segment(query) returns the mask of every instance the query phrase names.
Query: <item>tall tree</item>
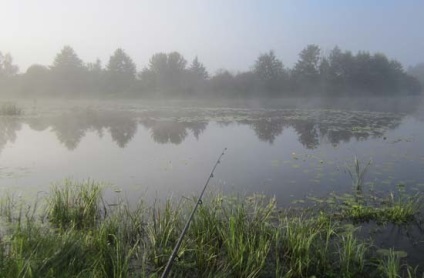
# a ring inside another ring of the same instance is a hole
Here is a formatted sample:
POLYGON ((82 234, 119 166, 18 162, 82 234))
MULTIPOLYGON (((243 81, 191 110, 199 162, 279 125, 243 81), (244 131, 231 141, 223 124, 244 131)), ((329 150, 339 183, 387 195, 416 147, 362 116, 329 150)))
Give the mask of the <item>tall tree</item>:
POLYGON ((140 81, 140 90, 147 94, 151 95, 152 94, 156 91, 157 87, 157 74, 148 68, 146 66, 138 75, 138 77, 140 81))
POLYGON ((423 62, 413 66, 409 67, 408 70, 408 74, 416 78, 420 83, 423 88, 424 86, 424 62, 423 62))
POLYGON ((8 53, 4 55, 0 52, 0 92, 5 93, 11 93, 15 94, 16 93, 21 89, 18 88, 22 86, 19 85, 19 76, 16 76, 16 75, 18 71, 18 67, 17 66, 13 64, 13 60, 11 55, 8 53))
MULTIPOLYGON (((236 93, 235 97, 249 97, 253 96, 258 93, 259 86, 257 79, 258 79, 255 73, 251 71, 245 71, 247 72, 242 72, 236 73, 238 74, 234 76, 234 86, 235 92, 232 94, 236 93)), ((264 88, 259 88, 262 89, 264 88)))
POLYGON ((112 74, 117 76, 124 77, 127 79, 131 80, 135 79, 136 70, 136 66, 132 60, 122 49, 118 48, 110 58, 107 66, 107 70, 112 74))
POLYGON ((148 70, 150 73, 146 71, 143 72, 143 76, 149 76, 149 80, 155 80, 156 85, 154 87, 159 90, 166 93, 173 92, 181 92, 187 89, 185 84, 187 71, 186 66, 187 62, 181 54, 177 52, 172 52, 168 54, 164 53, 159 53, 155 54, 151 57, 148 70), (154 78, 151 76, 154 75, 154 78))
POLYGON ((166 53, 155 53, 151 58, 149 62, 149 70, 159 75, 166 75, 166 73, 168 69, 168 57, 166 53))
POLYGON ((143 83, 145 88, 151 92, 163 89, 165 86, 165 81, 167 80, 168 64, 168 57, 166 53, 156 53, 151 57, 149 62, 149 66, 143 70, 140 74, 140 78, 143 83))
POLYGON ((136 66, 132 60, 122 49, 118 48, 110 58, 107 66, 107 70, 109 77, 109 89, 114 92, 122 91, 126 91, 134 85, 135 78, 136 72, 136 66))
POLYGON ((172 52, 168 54, 168 66, 169 70, 171 73, 175 73, 180 72, 185 70, 186 68, 187 61, 185 59, 180 53, 176 52, 172 52))
POLYGON ((89 63, 87 64, 87 68, 89 72, 95 72, 97 73, 102 71, 103 70, 102 65, 102 63, 100 59, 95 59, 97 60, 93 63, 89 63))
POLYGON ((316 89, 316 84, 318 84, 319 78, 319 70, 320 52, 320 48, 316 45, 309 45, 300 52, 298 61, 295 66, 293 70, 293 75, 296 88, 301 91, 306 92, 310 92, 316 89))
POLYGON ((352 78, 352 87, 359 92, 367 92, 374 81, 372 65, 372 57, 369 52, 360 52, 356 53, 354 67, 352 73, 353 74, 352 78))
POLYGON ((86 80, 85 76, 86 70, 82 60, 78 57, 74 50, 69 46, 65 46, 56 56, 54 60, 53 65, 50 67, 53 75, 53 80, 55 89, 59 94, 80 93, 84 88, 86 84, 86 80))
POLYGON ((212 90, 218 94, 223 94, 230 95, 227 93, 233 93, 235 88, 234 76, 228 71, 226 70, 221 69, 216 72, 216 74, 211 78, 210 82, 212 90))
POLYGON ((187 62, 181 54, 177 52, 172 52, 168 54, 168 71, 166 83, 166 90, 169 92, 173 91, 173 94, 182 94, 186 93, 187 89, 187 72, 186 68, 187 62))
POLYGON ((272 50, 267 53, 260 55, 257 59, 253 68, 254 73, 259 81, 262 88, 269 92, 274 92, 281 91, 284 84, 285 70, 284 72, 283 63, 277 58, 272 50))
POLYGON ((208 73, 205 67, 202 63, 200 63, 197 56, 193 59, 193 60, 189 68, 189 71, 195 76, 199 78, 204 80, 208 78, 208 73))
POLYGON ((30 66, 22 77, 23 83, 22 89, 22 93, 25 95, 33 94, 37 95, 45 95, 51 93, 51 77, 50 70, 45 66, 35 64, 30 66))
POLYGON ((18 71, 18 67, 17 66, 13 64, 13 59, 9 52, 4 55, 0 51, 0 78, 9 78, 16 75, 18 71))
POLYGON ((327 94, 330 88, 330 64, 327 58, 326 57, 322 57, 320 61, 319 68, 319 72, 320 82, 319 82, 321 93, 326 94, 327 94))
POLYGON ((195 94, 200 95, 198 94, 203 93, 206 85, 206 81, 208 78, 208 73, 204 65, 200 62, 199 61, 197 55, 193 60, 191 64, 188 69, 186 81, 186 88, 187 92, 191 97, 195 94))
POLYGON ((78 57, 73 48, 69 46, 64 46, 64 47, 56 56, 51 67, 51 70, 59 72, 64 72, 69 73, 75 71, 79 71, 84 67, 83 64, 82 60, 78 57))
POLYGON ((338 47, 333 48, 328 57, 329 65, 330 65, 329 70, 330 92, 331 94, 336 95, 334 94, 340 95, 344 94, 349 91, 352 83, 352 76, 354 68, 354 58, 350 51, 342 52, 341 49, 338 47))
POLYGON ((100 59, 95 59, 97 60, 93 63, 88 63, 87 65, 88 77, 87 75, 88 81, 88 87, 90 91, 90 93, 99 93, 105 89, 105 82, 106 80, 105 71, 102 66, 102 63, 100 59))

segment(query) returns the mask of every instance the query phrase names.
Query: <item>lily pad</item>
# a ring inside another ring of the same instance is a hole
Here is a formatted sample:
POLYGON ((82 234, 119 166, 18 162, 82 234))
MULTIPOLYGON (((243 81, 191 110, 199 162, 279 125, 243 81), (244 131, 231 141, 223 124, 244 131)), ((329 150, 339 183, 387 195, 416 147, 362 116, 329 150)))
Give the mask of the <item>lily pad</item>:
POLYGON ((388 256, 392 255, 392 254, 398 258, 404 258, 408 256, 407 252, 401 250, 399 251, 395 251, 392 249, 379 249, 378 251, 377 249, 377 254, 381 256, 388 256))

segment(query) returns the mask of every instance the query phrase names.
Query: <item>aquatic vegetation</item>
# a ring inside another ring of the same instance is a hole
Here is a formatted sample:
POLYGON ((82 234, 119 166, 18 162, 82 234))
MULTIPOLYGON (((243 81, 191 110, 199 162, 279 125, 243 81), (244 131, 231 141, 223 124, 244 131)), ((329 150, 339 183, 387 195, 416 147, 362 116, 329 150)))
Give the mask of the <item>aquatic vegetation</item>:
POLYGON ((330 223, 322 225, 321 223, 303 216, 291 218, 285 217, 280 220, 280 226, 276 234, 276 251, 277 277, 299 277, 312 275, 313 273, 326 272, 330 270, 331 264, 328 256, 330 252, 330 240, 335 234, 335 226, 330 223))
POLYGON ((7 220, 9 223, 12 222, 15 217, 14 214, 17 210, 16 205, 17 207, 17 202, 16 197, 15 195, 8 192, 0 199, 0 216, 7 220))
POLYGON ((315 203, 324 211, 332 215, 336 218, 342 220, 351 220, 357 223, 360 222, 365 222, 374 221, 378 223, 387 223, 400 224, 411 223, 415 221, 417 216, 422 210, 422 197, 418 194, 406 194, 399 191, 397 194, 391 193, 381 196, 377 196, 373 194, 363 194, 362 198, 358 199, 356 194, 347 194, 341 195, 333 194, 328 198, 319 199, 317 198, 308 198, 315 203))
POLYGON ((388 249, 379 249, 381 250, 377 250, 377 254, 381 257, 379 260, 379 265, 378 267, 380 271, 385 277, 392 278, 402 277, 401 274, 401 259, 406 257, 407 255, 405 252, 401 251, 396 251, 392 249, 386 250, 388 249))
POLYGON ((0 115, 5 116, 19 116, 23 114, 23 112, 22 108, 21 108, 14 103, 12 102, 5 102, 1 104, 0 105, 0 115))
POLYGON ((341 276, 346 277, 350 277, 360 275, 363 271, 365 267, 366 253, 369 252, 369 247, 366 243, 359 240, 354 236, 353 231, 349 231, 339 236, 340 237, 339 246, 340 271, 341 276))
POLYGON ((380 223, 387 223, 400 224, 411 223, 415 221, 417 216, 422 210, 421 198, 420 194, 406 194, 406 184, 398 184, 397 191, 386 193, 375 193, 375 183, 371 182, 365 183, 364 178, 371 161, 362 168, 359 161, 355 156, 354 163, 354 167, 347 167, 347 170, 352 180, 353 188, 354 193, 347 193, 340 195, 333 193, 329 196, 324 198, 319 198, 311 196, 306 198, 317 206, 319 210, 328 214, 339 220, 349 220, 357 223, 373 221, 380 223), (364 192, 364 185, 369 186, 369 191, 364 192))
MULTIPOLYGON (((356 223, 355 219, 335 214, 335 206, 341 206, 340 211, 355 213, 362 217, 368 213, 369 208, 364 204, 359 207, 350 206, 351 210, 337 199, 330 206, 324 201, 319 204, 327 206, 328 211, 321 210, 317 213, 316 206, 308 208, 304 202, 299 208, 278 209, 275 199, 260 195, 239 197, 210 194, 205 199, 195 216, 181 247, 170 276, 211 277, 340 277, 376 276, 398 277, 399 273, 406 273, 411 277, 420 273, 418 268, 407 265, 405 252, 389 250, 382 251, 369 240, 359 236, 359 228, 347 223, 356 223)), ((194 204, 194 199, 176 203, 169 200, 162 205, 156 203, 148 208, 142 202, 131 208, 125 200, 118 199, 114 207, 102 203, 101 185, 92 181, 78 182, 68 180, 54 186, 47 197, 46 208, 23 205, 11 195, 4 197, 0 207, 1 217, 7 223, 7 228, 0 231, 0 277, 109 277, 156 276, 161 274, 194 204)), ((385 212, 387 219, 398 219, 405 209, 405 202, 416 197, 405 194, 401 197, 394 197, 383 199, 393 209, 385 212)), ((345 200, 355 200, 354 196, 343 196, 345 200)), ((415 206, 411 213, 418 213, 415 206)))
POLYGON ((352 184, 358 194, 361 194, 363 185, 364 183, 364 178, 368 168, 371 164, 371 160, 363 167, 360 166, 360 162, 356 156, 355 155, 353 169, 347 166, 347 170, 352 180, 352 184))
MULTIPOLYGON (((147 226, 147 233, 149 241, 148 250, 147 254, 154 267, 157 271, 162 271, 167 262, 178 239, 180 233, 184 224, 183 220, 180 214, 182 210, 178 207, 173 207, 169 199, 166 203, 164 209, 153 207, 151 214, 151 222, 147 226)), ((184 251, 184 247, 180 250, 181 255, 184 251)))
POLYGON ((51 194, 48 199, 48 220, 55 226, 61 228, 66 228, 73 225, 76 229, 81 229, 95 226, 100 216, 101 186, 93 181, 87 181, 81 184, 66 179, 62 185, 57 185, 53 186, 51 194))

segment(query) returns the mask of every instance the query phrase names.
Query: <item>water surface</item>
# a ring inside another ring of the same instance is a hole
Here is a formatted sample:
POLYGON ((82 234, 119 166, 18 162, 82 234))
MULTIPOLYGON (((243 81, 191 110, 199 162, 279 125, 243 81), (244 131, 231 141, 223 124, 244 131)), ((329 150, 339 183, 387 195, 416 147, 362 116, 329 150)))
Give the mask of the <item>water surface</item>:
POLYGON ((0 117, 0 176, 2 189, 11 189, 30 196, 49 189, 50 185, 67 177, 80 180, 89 178, 106 182, 110 185, 106 191, 109 197, 116 191, 123 191, 132 202, 143 196, 148 199, 157 198, 191 196, 199 192, 217 158, 224 148, 228 150, 217 170, 210 186, 210 191, 219 190, 241 194, 257 192, 276 196, 280 205, 289 205, 292 201, 311 195, 324 196, 332 191, 343 192, 351 190, 351 178, 346 170, 356 156, 364 166, 372 160, 366 178, 367 185, 392 191, 398 183, 403 183, 412 188, 424 188, 424 176, 422 172, 424 164, 424 125, 421 106, 394 112, 383 109, 365 109, 279 108, 194 108, 167 106, 156 107, 127 103, 123 105, 74 105, 67 108, 43 109, 40 104, 34 104, 23 117, 0 117))

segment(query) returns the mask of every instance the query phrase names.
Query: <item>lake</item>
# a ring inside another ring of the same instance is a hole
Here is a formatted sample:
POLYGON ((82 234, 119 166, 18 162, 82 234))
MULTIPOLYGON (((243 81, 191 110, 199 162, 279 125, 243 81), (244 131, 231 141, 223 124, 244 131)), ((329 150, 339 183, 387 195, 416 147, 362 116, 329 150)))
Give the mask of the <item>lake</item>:
POLYGON ((365 181, 368 186, 389 190, 395 189, 397 184, 404 183, 409 188, 424 188, 424 177, 422 173, 424 164, 424 117, 422 101, 417 99, 407 103, 372 101, 380 106, 376 108, 367 101, 348 109, 349 103, 342 105, 323 105, 319 108, 309 105, 292 107, 288 105, 275 105, 268 108, 258 105, 209 106, 193 104, 166 105, 159 103, 153 105, 138 101, 80 102, 76 101, 60 102, 28 102, 24 104, 24 117, 0 117, 0 174, 2 190, 12 190, 28 196, 47 191, 53 183, 69 177, 76 180, 91 179, 108 183, 105 194, 112 199, 114 192, 123 192, 131 202, 141 197, 148 199, 173 197, 177 199, 183 196, 189 197, 200 192, 214 164, 224 148, 228 148, 210 184, 209 191, 220 191, 240 194, 259 193, 276 196, 278 202, 282 207, 307 196, 324 196, 331 192, 343 192, 352 190, 352 179, 347 170, 353 166, 354 157, 358 158, 363 168, 369 163, 365 181))

